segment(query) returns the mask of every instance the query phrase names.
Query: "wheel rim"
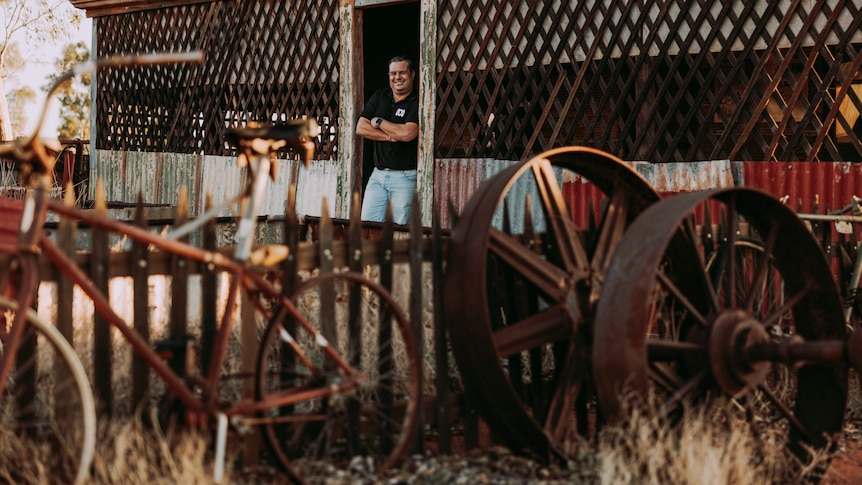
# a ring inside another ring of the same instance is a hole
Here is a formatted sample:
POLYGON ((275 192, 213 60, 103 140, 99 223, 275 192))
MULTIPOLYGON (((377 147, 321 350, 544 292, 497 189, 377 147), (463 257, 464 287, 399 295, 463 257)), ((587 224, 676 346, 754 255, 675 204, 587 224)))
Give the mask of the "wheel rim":
POLYGON ((809 341, 843 340, 844 328, 840 301, 827 261, 810 233, 792 211, 768 195, 751 189, 726 189, 677 195, 651 206, 631 225, 612 262, 597 311, 593 359, 599 404, 604 416, 613 421, 623 418, 622 391, 633 391, 642 398, 652 389, 659 398, 659 407, 670 414, 686 401, 701 401, 718 394, 745 397, 748 401, 763 403, 776 422, 789 427, 788 448, 800 457, 805 458, 804 444, 825 446, 825 437, 841 430, 846 399, 846 366, 841 362, 804 366, 796 371, 785 369, 796 380, 786 396, 779 395, 769 382, 772 366, 747 365, 742 351, 770 339, 770 332, 776 328, 809 341), (708 203, 722 211, 730 228, 726 245, 734 247, 740 219, 763 241, 763 254, 750 273, 734 256, 723 259, 723 278, 710 278, 695 243, 694 215, 708 203), (777 290, 782 300, 757 297, 762 289, 777 290), (769 274, 778 274, 781 282, 770 280, 769 274), (747 291, 737 290, 748 282, 747 291))
MULTIPOLYGON (((417 351, 404 313, 383 287, 356 273, 338 273, 315 277, 298 286, 291 296, 301 314, 323 334, 330 345, 357 370, 366 377, 352 394, 338 394, 327 399, 310 399, 282 409, 272 409, 264 413, 263 434, 280 464, 298 481, 300 476, 293 467, 299 460, 327 458, 343 464, 352 456, 365 455, 373 459, 378 473, 393 466, 409 449, 415 429, 421 397, 419 388, 417 351), (340 321, 333 335, 321 327, 320 320, 340 321), (361 341, 351 337, 351 327, 360 329, 361 341), (350 291, 354 288, 361 288, 362 298, 352 298, 350 291), (388 318, 380 319, 388 311, 388 318)), ((283 308, 270 323, 264 336, 258 364, 258 397, 263 400, 287 386, 320 385, 323 379, 329 384, 338 384, 345 375, 323 356, 313 336, 296 329, 283 308), (318 366, 320 372, 313 374, 293 357, 282 337, 284 330, 292 335, 308 358, 318 366), (286 355, 292 359, 282 360, 282 355, 286 355)))
MULTIPOLYGON (((35 459, 27 460, 27 464, 36 463, 48 467, 56 478, 72 483, 83 483, 88 478, 94 454, 96 428, 95 405, 85 371, 72 347, 54 327, 41 321, 32 310, 28 310, 24 330, 15 363, 0 400, 0 428, 15 434, 13 440, 32 441, 36 446, 28 447, 27 453, 38 450, 43 454, 35 459)), ((0 325, 9 325, 17 309, 17 303, 0 296, 0 325)), ((28 465, 24 464, 21 469, 6 469, 14 477, 28 465)), ((6 464, 14 464, 16 456, 1 459, 6 464)), ((0 342, 0 358, 6 343, 0 342)), ((5 330, 0 336, 6 336, 5 330)))
POLYGON ((562 443, 575 427, 572 414, 582 386, 589 373, 588 351, 593 310, 608 262, 626 226, 648 205, 659 198, 646 181, 623 162, 601 151, 583 147, 567 147, 546 152, 526 162, 508 168, 484 183, 473 195, 454 228, 447 253, 444 309, 453 349, 467 391, 476 399, 482 416, 511 449, 527 452, 543 460, 564 456, 562 443), (609 200, 593 230, 575 227, 555 172, 571 172, 592 182, 609 200), (527 205, 523 228, 514 224, 508 210, 527 205), (532 191, 534 198, 527 204, 520 194, 532 191))

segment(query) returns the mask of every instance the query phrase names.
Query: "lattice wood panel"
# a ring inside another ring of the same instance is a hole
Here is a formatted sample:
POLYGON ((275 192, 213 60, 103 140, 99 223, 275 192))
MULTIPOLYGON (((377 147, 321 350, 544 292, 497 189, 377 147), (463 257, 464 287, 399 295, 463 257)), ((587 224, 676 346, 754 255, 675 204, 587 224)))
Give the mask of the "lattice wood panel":
POLYGON ((220 134, 226 126, 242 125, 249 121, 280 121, 301 116, 314 116, 321 125, 324 136, 319 140, 315 159, 334 159, 337 140, 338 90, 338 28, 337 3, 329 0, 254 0, 239 2, 212 2, 94 18, 94 24, 99 34, 96 49, 97 56, 203 49, 207 61, 202 65, 117 69, 100 72, 97 83, 97 147, 101 149, 232 155, 232 150, 224 144, 220 134))
POLYGON ((630 160, 671 161, 718 159, 753 160, 862 160, 860 83, 862 7, 857 2, 838 0, 693 0, 512 0, 441 0, 438 8, 436 158, 487 157, 518 160, 556 146, 578 144, 595 146, 630 160))

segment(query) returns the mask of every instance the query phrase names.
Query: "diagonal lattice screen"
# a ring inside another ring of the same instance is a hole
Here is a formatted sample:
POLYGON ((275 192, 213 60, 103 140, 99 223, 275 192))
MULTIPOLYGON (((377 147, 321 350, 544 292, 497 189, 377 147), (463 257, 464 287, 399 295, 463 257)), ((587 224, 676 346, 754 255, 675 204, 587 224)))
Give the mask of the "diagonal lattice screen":
POLYGON ((862 108, 861 8, 858 2, 838 0, 659 0, 647 2, 630 0, 441 0, 438 9, 437 65, 436 158, 483 157, 518 160, 556 146, 582 144, 598 147, 627 159, 657 161, 722 159, 751 160, 862 160, 862 121, 856 121, 862 108))
POLYGON ((105 70, 98 75, 96 116, 97 148, 122 151, 155 151, 177 153, 233 154, 220 137, 223 128, 253 121, 279 121, 302 116, 315 116, 321 125, 323 134, 317 145, 316 159, 334 159, 337 140, 338 88, 338 28, 337 3, 329 0, 291 0, 281 1, 254 0, 239 2, 213 2, 94 18, 98 35, 96 56, 124 54, 202 50, 206 56, 205 64, 105 70))

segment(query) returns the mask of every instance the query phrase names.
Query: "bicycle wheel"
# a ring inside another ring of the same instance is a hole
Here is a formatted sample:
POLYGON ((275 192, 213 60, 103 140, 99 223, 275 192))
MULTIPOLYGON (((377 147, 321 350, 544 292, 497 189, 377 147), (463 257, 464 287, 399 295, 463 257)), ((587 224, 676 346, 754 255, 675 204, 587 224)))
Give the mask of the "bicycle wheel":
POLYGON ((328 459, 343 465, 352 457, 361 455, 371 458, 378 473, 393 466, 409 448, 417 420, 420 399, 418 354, 404 313, 383 287, 359 274, 339 273, 315 277, 300 285, 291 296, 302 318, 314 328, 314 335, 299 326, 299 322, 282 309, 271 321, 263 338, 258 363, 257 394, 263 401, 280 393, 312 394, 316 391, 342 385, 359 376, 358 383, 347 392, 339 392, 323 397, 304 398, 295 404, 269 409, 263 417, 262 432, 279 463, 298 482, 303 463, 309 460, 328 459), (352 369, 348 373, 323 351, 328 344, 352 369))
MULTIPOLYGON (((27 481, 27 476, 22 476, 31 466, 35 452, 52 481, 67 483, 82 483, 87 478, 94 454, 96 423, 94 400, 87 376, 74 350, 56 328, 43 322, 31 309, 26 316, 27 325, 11 372, 0 400, 0 429, 14 433, 28 454, 22 457, 18 452, 6 457, 12 447, 1 447, 0 470, 15 481, 27 481)), ((0 296, 0 323, 6 326, 0 337, 5 339, 17 311, 17 302, 0 296)), ((0 340, 0 358, 2 358, 5 340, 0 340)))

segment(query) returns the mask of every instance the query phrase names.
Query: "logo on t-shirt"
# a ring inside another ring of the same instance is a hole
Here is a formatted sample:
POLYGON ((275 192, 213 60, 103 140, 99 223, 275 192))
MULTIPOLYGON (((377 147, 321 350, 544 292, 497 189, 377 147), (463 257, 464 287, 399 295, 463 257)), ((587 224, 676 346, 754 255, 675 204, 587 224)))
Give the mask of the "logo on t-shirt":
POLYGON ((404 117, 406 113, 406 110, 403 108, 398 108, 395 113, 396 117, 404 117))

